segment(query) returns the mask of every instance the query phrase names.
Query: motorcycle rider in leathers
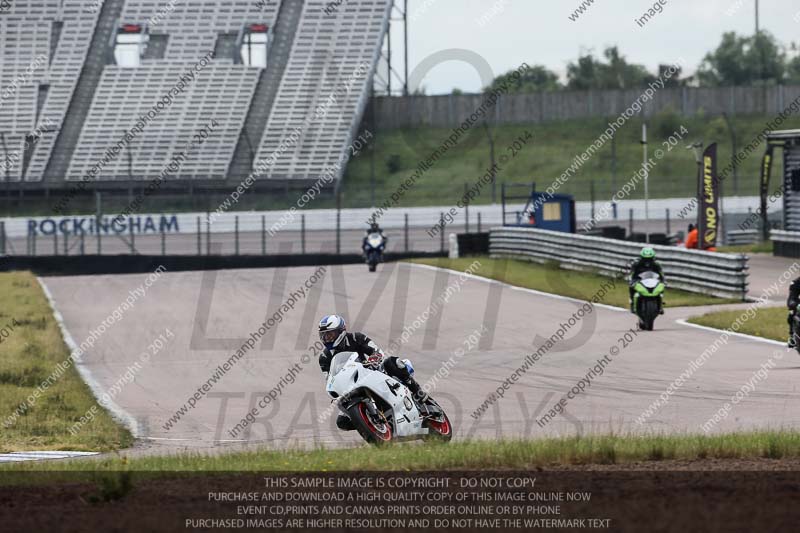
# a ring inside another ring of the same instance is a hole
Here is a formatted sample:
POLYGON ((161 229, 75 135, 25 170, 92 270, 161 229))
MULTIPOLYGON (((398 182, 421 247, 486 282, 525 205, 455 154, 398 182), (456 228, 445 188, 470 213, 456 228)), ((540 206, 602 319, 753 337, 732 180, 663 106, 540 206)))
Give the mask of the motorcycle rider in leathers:
MULTIPOLYGON (((322 372, 329 372, 332 359, 337 354, 341 352, 354 352, 359 354, 362 363, 375 370, 379 370, 403 383, 410 390, 424 415, 427 411, 425 405, 428 400, 428 396, 412 375, 413 368, 408 360, 403 360, 393 356, 386 357, 375 342, 363 333, 357 332, 347 333, 345 319, 338 315, 327 315, 319 321, 319 336, 325 347, 319 358, 319 364, 322 372)), ((349 417, 344 414, 339 414, 336 421, 337 427, 343 430, 354 430, 355 427, 349 417)))

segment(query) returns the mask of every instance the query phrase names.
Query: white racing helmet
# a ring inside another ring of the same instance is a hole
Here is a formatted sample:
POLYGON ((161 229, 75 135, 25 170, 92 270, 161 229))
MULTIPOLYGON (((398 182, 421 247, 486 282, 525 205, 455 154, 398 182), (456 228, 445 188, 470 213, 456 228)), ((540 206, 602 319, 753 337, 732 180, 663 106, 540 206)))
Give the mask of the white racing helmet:
POLYGON ((338 346, 342 341, 346 333, 346 324, 344 318, 338 315, 327 315, 322 318, 319 323, 319 337, 327 349, 331 350, 338 346))

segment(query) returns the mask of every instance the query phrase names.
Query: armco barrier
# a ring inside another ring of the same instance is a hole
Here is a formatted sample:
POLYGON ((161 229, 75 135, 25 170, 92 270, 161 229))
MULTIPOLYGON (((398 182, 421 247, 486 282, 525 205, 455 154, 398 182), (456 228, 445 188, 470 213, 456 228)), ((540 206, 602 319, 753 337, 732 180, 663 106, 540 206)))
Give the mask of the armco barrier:
POLYGON ((773 243, 773 253, 777 256, 796 258, 800 257, 800 232, 794 231, 773 230, 770 231, 770 239, 773 243))
MULTIPOLYGON (((603 275, 615 276, 626 268, 639 254, 642 244, 596 237, 527 228, 503 227, 492 229, 490 235, 490 257, 509 257, 538 262, 554 261, 566 268, 595 271, 603 275)), ((653 246, 662 265, 668 286, 719 297, 745 300, 747 293, 748 259, 746 255, 712 253, 666 246, 653 246)))

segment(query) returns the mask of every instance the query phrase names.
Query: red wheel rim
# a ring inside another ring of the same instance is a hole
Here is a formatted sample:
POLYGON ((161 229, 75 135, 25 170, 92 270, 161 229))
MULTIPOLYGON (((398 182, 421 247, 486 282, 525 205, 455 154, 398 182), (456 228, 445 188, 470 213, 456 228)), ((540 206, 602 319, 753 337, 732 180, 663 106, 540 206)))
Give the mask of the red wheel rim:
POLYGON ((449 435, 451 431, 451 427, 449 421, 445 415, 442 421, 438 421, 430 420, 428 423, 431 429, 443 436, 449 435))
POLYGON ((373 423, 368 414, 364 403, 359 403, 359 412, 363 420, 375 436, 380 439, 386 441, 391 440, 391 429, 387 421, 383 425, 385 430, 382 431, 373 423))

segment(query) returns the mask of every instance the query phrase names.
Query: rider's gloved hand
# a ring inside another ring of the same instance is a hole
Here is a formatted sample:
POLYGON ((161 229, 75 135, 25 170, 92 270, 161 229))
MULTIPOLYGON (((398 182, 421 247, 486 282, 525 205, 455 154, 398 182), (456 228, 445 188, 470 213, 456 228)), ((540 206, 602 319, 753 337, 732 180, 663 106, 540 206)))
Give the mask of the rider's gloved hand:
POLYGON ((383 354, 379 353, 380 352, 376 352, 366 358, 365 366, 377 368, 381 365, 383 358, 383 354))

